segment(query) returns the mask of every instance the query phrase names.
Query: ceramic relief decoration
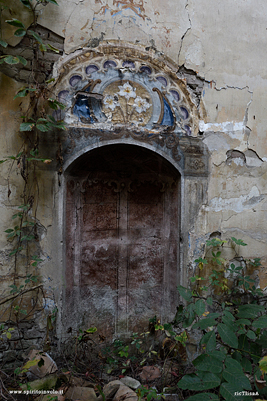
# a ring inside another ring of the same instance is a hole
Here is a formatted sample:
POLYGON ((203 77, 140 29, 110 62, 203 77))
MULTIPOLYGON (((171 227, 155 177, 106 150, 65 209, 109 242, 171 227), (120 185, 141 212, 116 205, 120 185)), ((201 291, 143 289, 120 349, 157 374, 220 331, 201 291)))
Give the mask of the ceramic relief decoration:
POLYGON ((122 81, 120 82, 116 81, 108 86, 103 93, 103 113, 107 116, 108 120, 115 124, 120 123, 134 123, 137 125, 145 126, 151 118, 152 112, 152 102, 151 97, 147 91, 139 84, 127 81, 122 81))
POLYGON ((161 71, 158 67, 135 56, 124 58, 113 56, 104 57, 97 54, 88 52, 79 56, 79 61, 71 60, 67 66, 65 65, 60 85, 61 89, 58 93, 59 100, 67 105, 64 114, 58 117, 63 117, 68 125, 81 127, 90 126, 101 129, 111 130, 115 127, 123 127, 146 130, 152 133, 157 132, 173 133, 183 136, 195 136, 198 123, 196 107, 191 100, 183 82, 173 75, 161 71))

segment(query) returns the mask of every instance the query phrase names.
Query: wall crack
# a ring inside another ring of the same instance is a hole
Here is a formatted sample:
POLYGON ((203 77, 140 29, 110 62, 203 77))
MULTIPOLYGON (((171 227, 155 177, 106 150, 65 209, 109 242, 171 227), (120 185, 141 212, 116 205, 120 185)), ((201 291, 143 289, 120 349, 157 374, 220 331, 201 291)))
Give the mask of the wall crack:
POLYGON ((183 44, 184 39, 187 34, 192 28, 192 24, 189 12, 188 10, 189 0, 188 0, 185 6, 186 11, 187 10, 189 25, 190 25, 186 30, 182 36, 181 38, 181 42, 180 47, 178 53, 178 60, 177 62, 179 67, 180 67, 179 58, 180 60, 180 55, 182 50, 183 44))

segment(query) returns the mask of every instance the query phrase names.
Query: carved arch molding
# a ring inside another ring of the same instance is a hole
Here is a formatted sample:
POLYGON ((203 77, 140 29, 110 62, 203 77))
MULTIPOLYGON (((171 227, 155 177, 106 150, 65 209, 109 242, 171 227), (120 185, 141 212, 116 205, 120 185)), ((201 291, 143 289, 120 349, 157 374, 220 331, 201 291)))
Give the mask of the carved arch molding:
MULTIPOLYGON (((169 61, 134 46, 113 43, 100 46, 93 50, 85 49, 65 58, 58 66, 58 76, 55 87, 60 101, 67 106, 64 110, 54 114, 55 119, 64 119, 68 127, 63 148, 65 183, 65 228, 66 250, 65 254, 66 282, 65 302, 66 310, 63 325, 68 326, 75 316, 76 325, 100 325, 104 333, 110 336, 144 328, 144 322, 155 315, 165 320, 175 313, 177 296, 176 287, 184 274, 180 255, 187 250, 187 232, 192 224, 199 208, 204 201, 208 174, 208 152, 202 141, 197 137, 199 116, 197 107, 190 95, 185 82, 176 77, 177 68, 169 61)), ((186 256, 182 263, 186 265, 186 256)))

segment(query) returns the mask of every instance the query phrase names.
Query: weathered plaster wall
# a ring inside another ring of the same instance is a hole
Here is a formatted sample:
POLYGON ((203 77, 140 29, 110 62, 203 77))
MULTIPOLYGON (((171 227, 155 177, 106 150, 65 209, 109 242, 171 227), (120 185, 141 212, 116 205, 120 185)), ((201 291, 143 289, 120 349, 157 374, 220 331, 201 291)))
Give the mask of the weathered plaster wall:
MULTIPOLYGON (((184 246, 184 284, 186 284, 188 266, 192 268, 194 259, 202 253, 205 240, 213 231, 220 231, 223 237, 234 236, 243 240, 249 245, 241 250, 246 257, 263 257, 263 266, 267 269, 266 188, 267 166, 266 123, 267 80, 266 75, 266 21, 267 11, 266 2, 262 0, 242 0, 235 2, 228 0, 214 0, 211 7, 210 0, 173 0, 166 2, 155 0, 58 0, 59 8, 49 4, 40 12, 38 22, 45 32, 51 32, 56 35, 57 46, 63 50, 63 60, 77 50, 85 47, 95 48, 103 43, 115 41, 141 45, 151 57, 170 58, 177 66, 177 74, 187 82, 189 91, 201 93, 200 104, 196 101, 200 117, 198 137, 204 142, 210 152, 209 183, 204 204, 199 204, 197 215, 187 228, 188 234, 188 248, 184 246)), ((40 245, 44 260, 42 271, 45 285, 51 298, 54 290, 56 303, 60 305, 61 294, 64 272, 62 268, 61 209, 62 198, 58 197, 58 187, 57 164, 55 160, 48 168, 40 170, 40 199, 37 218, 44 227, 40 245)), ((12 101, 13 94, 21 85, 1 74, 1 104, 0 123, 1 129, 0 146, 1 158, 19 151, 19 138, 14 133, 19 124, 20 108, 24 107, 19 99, 12 101)), ((7 197, 7 181, 8 167, 3 163, 0 175, 1 194, 0 199, 2 231, 10 226, 10 217, 15 206, 21 203, 19 196, 21 189, 20 176, 13 175, 10 182, 11 194, 7 197)), ((6 237, 3 233, 0 238, 2 253, 1 277, 8 270, 6 237)), ((58 138, 53 138, 49 144, 45 138, 44 147, 48 157, 55 159, 58 138)), ((8 30, 5 37, 12 45, 20 46, 23 55, 26 45, 18 41, 12 42, 8 30)), ((261 288, 267 287, 267 277, 264 269, 259 271, 261 288)), ((5 73, 16 79, 22 79, 21 72, 14 71, 11 75, 6 68, 5 73)), ((186 201, 190 202, 190 185, 185 189, 186 201)), ((31 70, 24 69, 23 81, 28 79, 31 70)), ((54 75, 59 74, 55 66, 54 75)))

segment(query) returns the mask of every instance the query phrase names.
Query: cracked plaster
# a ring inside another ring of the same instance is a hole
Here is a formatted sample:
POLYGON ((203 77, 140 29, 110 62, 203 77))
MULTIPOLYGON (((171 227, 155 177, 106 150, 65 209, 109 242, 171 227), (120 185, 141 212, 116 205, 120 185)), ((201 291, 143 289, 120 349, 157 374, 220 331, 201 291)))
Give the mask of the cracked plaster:
POLYGON ((234 4, 229 0, 217 0, 211 9, 208 0, 196 2, 183 0, 165 3, 153 0, 59 0, 59 7, 49 5, 40 9, 39 23, 65 38, 65 53, 69 54, 79 48, 87 46, 96 47, 101 41, 118 40, 139 43, 162 53, 181 65, 198 72, 211 86, 207 85, 203 92, 202 102, 207 114, 204 118, 205 124, 215 124, 214 131, 229 132, 227 121, 235 123, 245 120, 247 115, 247 126, 254 132, 249 141, 243 128, 233 134, 240 143, 235 142, 233 146, 242 151, 249 147, 258 153, 264 162, 266 149, 263 133, 266 126, 266 114, 264 105, 260 100, 265 94, 267 87, 263 79, 265 72, 262 57, 265 47, 263 39, 265 22, 262 10, 264 5, 263 0, 259 0, 256 6, 253 0, 234 4), (256 94, 252 102, 252 93, 256 94), (223 127, 215 125, 223 123, 223 127))
POLYGON ((262 55, 265 51, 266 21, 265 15, 262 11, 266 8, 264 0, 255 1, 251 0, 234 3, 230 0, 215 0, 210 8, 210 0, 205 0, 197 1, 189 0, 187 9, 190 16, 192 28, 184 38, 183 47, 181 54, 180 64, 186 63, 186 67, 196 69, 208 82, 216 79, 217 87, 223 87, 227 85, 235 87, 239 87, 250 86, 250 79, 256 78, 254 72, 256 64, 261 77, 265 75, 264 63, 262 63, 262 55), (185 61, 190 53, 190 46, 197 41, 202 43, 203 51, 199 56, 198 60, 194 65, 185 61))
MULTIPOLYGON (((252 0, 233 3, 231 0, 216 0, 211 9, 209 0, 194 1, 189 0, 187 8, 191 23, 191 28, 184 37, 179 54, 179 65, 184 64, 187 68, 195 70, 208 82, 213 82, 217 89, 228 89, 223 97, 229 101, 225 108, 221 94, 212 94, 206 89, 203 99, 208 115, 205 123, 221 123, 225 121, 241 121, 243 117, 238 120, 238 116, 242 115, 246 110, 248 117, 247 125, 253 133, 249 140, 248 146, 258 153, 259 157, 264 158, 267 150, 265 138, 266 116, 265 103, 261 101, 266 97, 266 91, 267 87, 265 79, 266 75, 264 58, 266 43, 265 44, 266 32, 265 2, 261 0, 256 2, 252 0), (249 94, 253 95, 253 101, 249 102, 249 94), (244 103, 248 100, 247 111, 244 103), (230 106, 232 100, 234 106, 231 110, 230 106), (245 96, 244 89, 248 92, 245 96), (242 94, 238 92, 242 89, 242 94)), ((244 146, 239 149, 244 151, 244 146)))
POLYGON ((140 42, 144 45, 152 46, 156 46, 157 50, 163 52, 175 61, 177 61, 177 51, 181 38, 190 25, 188 19, 187 4, 185 0, 172 3, 168 2, 164 3, 160 1, 132 0, 115 1, 111 0, 101 0, 67 1, 59 0, 59 5, 58 9, 53 8, 53 14, 46 7, 43 11, 38 22, 47 28, 54 30, 58 34, 65 37, 65 52, 69 53, 80 47, 86 46, 93 38, 99 38, 103 32, 105 40, 118 40, 140 42), (57 21, 56 27, 55 20, 57 21))
POLYGON ((264 199, 264 195, 261 195, 257 186, 253 186, 248 194, 242 195, 236 198, 230 198, 224 199, 221 197, 215 197, 210 200, 209 204, 206 209, 207 211, 212 210, 216 212, 227 210, 232 210, 237 213, 240 213, 247 209, 251 209, 264 199))

